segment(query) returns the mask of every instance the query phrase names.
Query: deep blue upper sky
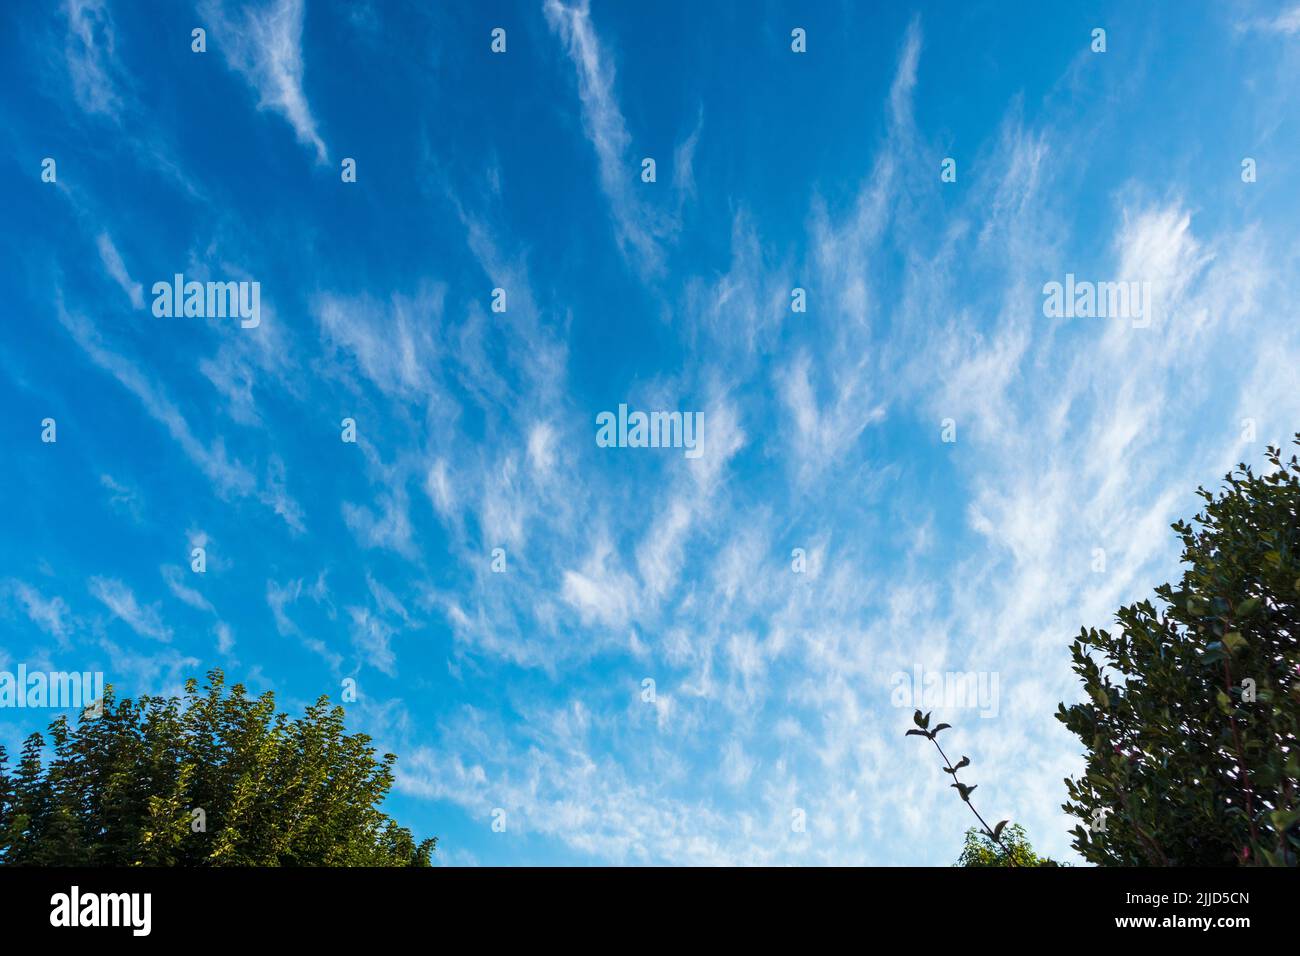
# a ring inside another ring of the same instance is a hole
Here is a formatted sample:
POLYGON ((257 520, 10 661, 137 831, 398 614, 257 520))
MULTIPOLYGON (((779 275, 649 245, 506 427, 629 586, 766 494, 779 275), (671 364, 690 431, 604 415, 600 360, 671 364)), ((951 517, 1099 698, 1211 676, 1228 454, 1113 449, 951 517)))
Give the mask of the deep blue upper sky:
MULTIPOLYGON (((122 695, 173 691, 214 665, 290 710, 356 680, 348 721, 400 755, 390 811, 420 835, 439 834, 442 863, 952 863, 969 820, 892 692, 900 671, 995 676, 996 707, 936 699, 957 751, 971 756, 986 818, 1022 821, 1039 849, 1069 857, 1062 777, 1078 770, 1077 745, 1050 715, 1076 692, 1067 643, 1174 574, 1178 553, 1167 524, 1196 510, 1195 489, 1300 428, 1300 335, 1296 325, 1300 6, 1288 3, 571 3, 21 2, 0 9, 0 302, 1 669, 102 670, 122 695), (152 286, 180 272, 194 280, 259 281, 262 321, 154 316, 152 286), (1149 328, 1122 318, 1046 318, 1041 288, 1064 278, 1151 283, 1149 328), (596 414, 635 409, 704 413, 703 451, 596 447, 596 414), (207 549, 207 572, 190 571, 192 547, 207 549), (41 442, 42 419, 56 419, 58 442, 41 442), (342 419, 357 422, 357 443, 340 441, 342 419), (506 29, 506 53, 490 51, 493 28, 506 29), (806 30, 807 53, 791 51, 793 28, 806 30)), ((50 715, 0 710, 0 741, 12 747, 50 715)))

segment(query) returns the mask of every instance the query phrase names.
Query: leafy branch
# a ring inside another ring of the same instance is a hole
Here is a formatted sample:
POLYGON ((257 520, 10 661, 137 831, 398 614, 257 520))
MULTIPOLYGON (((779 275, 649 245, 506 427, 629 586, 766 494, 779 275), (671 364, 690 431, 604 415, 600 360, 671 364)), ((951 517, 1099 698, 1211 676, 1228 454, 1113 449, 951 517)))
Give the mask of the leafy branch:
POLYGON ((939 732, 952 728, 950 724, 940 723, 931 730, 929 726, 931 713, 923 714, 918 708, 912 717, 917 727, 907 730, 905 736, 915 735, 924 737, 933 743, 944 761, 943 771, 952 776, 953 782, 950 786, 958 790, 961 798, 978 819, 983 828, 981 832, 995 842, 1007 856, 1011 850, 1003 841, 1001 835, 1004 828, 1009 821, 1003 819, 994 827, 990 827, 971 802, 970 795, 979 785, 965 785, 958 779, 957 772, 971 764, 969 757, 963 755, 958 763, 954 765, 943 750, 937 739, 939 732))

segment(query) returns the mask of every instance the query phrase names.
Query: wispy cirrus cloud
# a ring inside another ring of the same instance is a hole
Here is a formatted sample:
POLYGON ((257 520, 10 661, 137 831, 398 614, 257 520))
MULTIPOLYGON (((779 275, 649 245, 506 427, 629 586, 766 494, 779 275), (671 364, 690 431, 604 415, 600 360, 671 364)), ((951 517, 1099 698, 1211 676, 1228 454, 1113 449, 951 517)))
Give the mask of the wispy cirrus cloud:
POLYGON ((185 583, 186 572, 180 567, 175 565, 164 565, 161 569, 162 575, 169 589, 173 595, 187 605, 195 609, 215 614, 215 608, 198 590, 185 583))
POLYGON ((28 618, 43 631, 62 642, 67 642, 72 632, 73 617, 67 604, 61 596, 46 597, 35 587, 19 579, 11 579, 4 582, 3 591, 18 605, 28 618))
POLYGON ((139 310, 145 307, 142 284, 133 280, 129 274, 120 253, 107 232, 101 232, 97 239, 97 244, 104 268, 127 295, 133 308, 139 310))
POLYGON ((302 0, 272 0, 242 8, 242 16, 228 8, 222 0, 204 0, 199 9, 223 36, 222 50, 229 66, 243 76, 259 97, 258 108, 279 113, 292 127, 299 142, 313 149, 318 163, 326 163, 328 155, 303 87, 304 66, 302 39, 305 6, 302 0))
MULTIPOLYGON (((545 0, 544 11, 548 24, 562 41, 576 71, 584 128, 595 152, 601 185, 609 203, 618 243, 643 273, 652 276, 663 271, 664 245, 680 227, 676 219, 635 192, 640 182, 640 157, 631 155, 632 140, 615 92, 615 69, 594 28, 588 0, 581 0, 571 5, 555 0, 545 0)), ((677 149, 679 188, 688 189, 693 180, 690 173, 699 126, 677 149)))
POLYGON ((64 11, 69 25, 65 43, 65 57, 75 97, 80 107, 88 113, 116 120, 124 105, 118 89, 120 67, 115 54, 116 34, 111 14, 103 0, 65 0, 64 11))
POLYGON ((1286 36, 1300 35, 1300 5, 1294 5, 1272 16, 1258 17, 1238 23, 1238 29, 1277 33, 1286 36))
POLYGON ((170 642, 172 638, 172 631, 162 620, 159 604, 141 605, 131 588, 118 579, 98 577, 90 578, 88 585, 91 594, 107 608, 113 616, 128 625, 136 634, 155 641, 170 642))
POLYGON ((199 439, 178 407, 140 366, 129 358, 112 350, 103 340, 98 330, 84 315, 68 311, 60 301, 57 307, 57 318, 71 337, 93 363, 109 374, 138 399, 147 412, 164 427, 188 457, 223 496, 256 497, 282 517, 285 523, 296 530, 302 530, 302 510, 283 488, 282 464, 277 470, 274 457, 269 461, 267 477, 260 490, 254 474, 242 463, 230 458, 221 438, 207 445, 199 439))

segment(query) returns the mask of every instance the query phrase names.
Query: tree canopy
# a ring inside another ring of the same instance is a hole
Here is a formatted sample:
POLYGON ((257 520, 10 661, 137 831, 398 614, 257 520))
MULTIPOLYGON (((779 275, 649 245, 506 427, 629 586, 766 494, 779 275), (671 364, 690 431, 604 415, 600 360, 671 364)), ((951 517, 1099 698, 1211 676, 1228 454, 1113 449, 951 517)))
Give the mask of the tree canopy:
POLYGON ((1057 866, 1056 861, 1038 855, 1030 844, 1024 828, 1019 824, 1011 824, 999 833, 999 840, 995 842, 988 833, 972 826, 966 832, 964 845, 956 865, 963 867, 1004 867, 1013 866, 1024 867, 1057 866))
POLYGON ((1073 830, 1075 849, 1089 862, 1106 865, 1296 865, 1300 847, 1300 751, 1296 750, 1300 716, 1300 470, 1295 454, 1285 462, 1278 448, 1268 449, 1269 473, 1257 475, 1243 463, 1227 476, 1222 492, 1197 491, 1206 504, 1193 521, 1173 525, 1183 544, 1181 581, 1156 588, 1157 604, 1146 600, 1120 609, 1118 633, 1086 628, 1072 644, 1073 667, 1087 691, 1087 701, 1059 709, 1057 717, 1084 742, 1087 764, 1081 778, 1065 780, 1070 797, 1063 809, 1085 821, 1073 830))
POLYGON ((49 744, 38 732, 28 737, 12 773, 0 747, 0 864, 44 866, 428 866, 437 838, 420 842, 379 809, 393 782, 393 753, 377 758, 368 736, 345 732, 343 709, 322 696, 296 720, 277 712, 271 691, 252 699, 239 683, 226 688, 222 671, 212 670, 201 693, 196 680, 187 680, 184 699, 156 697, 116 700, 108 687, 99 717, 83 714, 74 727, 63 715, 48 725, 49 744))

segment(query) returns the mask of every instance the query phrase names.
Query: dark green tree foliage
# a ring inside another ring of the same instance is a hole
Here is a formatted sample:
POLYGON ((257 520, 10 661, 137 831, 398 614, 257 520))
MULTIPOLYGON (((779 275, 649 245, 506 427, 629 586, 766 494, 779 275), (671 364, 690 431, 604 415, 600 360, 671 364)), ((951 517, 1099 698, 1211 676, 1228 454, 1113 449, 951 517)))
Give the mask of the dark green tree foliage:
POLYGON ((1159 607, 1146 600, 1118 611, 1119 633, 1085 629, 1072 645, 1073 667, 1087 690, 1087 701, 1059 710, 1057 716, 1086 746, 1087 768, 1081 779, 1066 779, 1070 799, 1063 808, 1086 822, 1073 830, 1075 848, 1088 862, 1112 865, 1219 865, 1235 863, 1296 866, 1300 847, 1300 751, 1296 750, 1300 709, 1300 469, 1295 456, 1283 462, 1279 448, 1267 450, 1272 473, 1258 476, 1241 463, 1218 495, 1199 488, 1206 505, 1191 525, 1181 521, 1172 526, 1182 539, 1185 568, 1180 583, 1156 588, 1159 607))
POLYGON ((48 763, 42 761, 48 745, 39 733, 29 736, 14 774, 0 747, 0 863, 9 865, 300 866, 428 866, 437 839, 420 842, 378 809, 392 786, 394 754, 377 759, 367 735, 345 733, 343 710, 322 697, 298 720, 276 712, 271 692, 251 699, 239 683, 226 689, 222 672, 214 669, 202 694, 195 680, 187 681, 184 699, 155 697, 117 701, 108 687, 101 717, 82 716, 74 730, 62 715, 50 724, 48 763))
POLYGON ((1024 828, 1018 824, 1011 824, 1001 832, 999 841, 995 843, 988 834, 975 827, 970 827, 966 832, 964 846, 956 865, 963 867, 1054 867, 1060 865, 1049 858, 1037 855, 1028 841, 1024 828))

